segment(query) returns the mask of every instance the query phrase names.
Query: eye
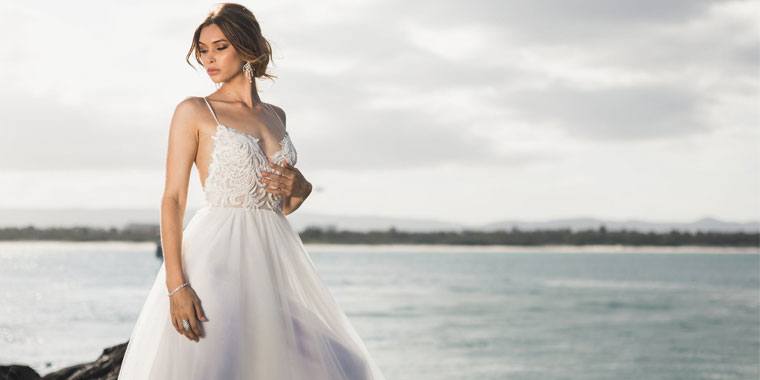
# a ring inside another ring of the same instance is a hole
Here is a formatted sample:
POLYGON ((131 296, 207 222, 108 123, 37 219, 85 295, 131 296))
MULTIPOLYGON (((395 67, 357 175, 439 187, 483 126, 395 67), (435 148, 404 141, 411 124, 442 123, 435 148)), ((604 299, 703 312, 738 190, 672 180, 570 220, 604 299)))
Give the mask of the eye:
MULTIPOLYGON (((227 48, 228 46, 226 45, 217 49, 218 50, 223 50, 227 48)), ((200 50, 199 48, 199 52, 202 54, 204 54, 208 51, 206 50, 200 50)))

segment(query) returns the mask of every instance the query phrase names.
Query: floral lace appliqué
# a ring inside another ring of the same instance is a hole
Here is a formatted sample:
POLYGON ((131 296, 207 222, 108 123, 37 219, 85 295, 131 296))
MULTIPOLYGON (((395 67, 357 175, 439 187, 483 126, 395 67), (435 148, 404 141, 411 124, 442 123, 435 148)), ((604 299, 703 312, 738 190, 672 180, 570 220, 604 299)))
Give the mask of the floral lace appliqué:
MULTIPOLYGON (((226 207, 261 208, 270 209, 278 212, 282 211, 282 197, 271 193, 265 190, 265 185, 261 180, 262 171, 272 172, 266 156, 259 144, 259 139, 249 134, 226 127, 219 124, 216 132, 213 137, 213 147, 208 175, 204 188, 205 198, 209 206, 226 207)), ((295 166, 297 154, 287 131, 280 142, 280 148, 271 159, 278 164, 284 160, 295 166)))

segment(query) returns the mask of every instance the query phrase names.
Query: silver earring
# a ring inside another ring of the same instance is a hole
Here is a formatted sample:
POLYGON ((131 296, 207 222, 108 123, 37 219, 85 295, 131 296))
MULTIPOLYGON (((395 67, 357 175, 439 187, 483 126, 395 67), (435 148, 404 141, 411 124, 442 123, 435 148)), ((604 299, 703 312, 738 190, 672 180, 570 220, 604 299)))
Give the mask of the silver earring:
POLYGON ((252 64, 251 66, 250 62, 246 62, 244 66, 243 67, 243 71, 249 82, 250 83, 254 82, 253 81, 253 73, 252 64))

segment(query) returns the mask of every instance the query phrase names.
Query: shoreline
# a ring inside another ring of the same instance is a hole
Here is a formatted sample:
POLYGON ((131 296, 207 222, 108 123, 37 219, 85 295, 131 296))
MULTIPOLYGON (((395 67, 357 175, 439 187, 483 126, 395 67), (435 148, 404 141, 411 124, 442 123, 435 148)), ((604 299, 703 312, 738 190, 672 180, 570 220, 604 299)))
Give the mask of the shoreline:
POLYGON ((347 251, 359 248, 366 250, 377 250, 387 252, 409 252, 407 251, 438 253, 481 253, 534 253, 538 254, 569 253, 623 254, 647 253, 668 254, 745 254, 760 255, 760 247, 728 247, 706 246, 637 246, 615 245, 545 245, 529 246, 507 245, 444 245, 414 244, 371 245, 363 244, 303 244, 315 252, 322 250, 329 251, 347 251))
MULTIPOLYGON (((309 252, 353 252, 359 249, 366 251, 399 252, 454 253, 550 253, 580 253, 613 254, 655 253, 662 254, 745 254, 760 255, 760 247, 687 246, 641 246, 619 245, 543 245, 531 246, 509 245, 466 245, 410 244, 347 244, 325 243, 303 243, 309 252)), ((7 240, 0 242, 0 249, 4 246, 16 246, 20 247, 74 245, 85 248, 94 248, 106 245, 110 248, 115 249, 133 250, 137 246, 143 246, 147 249, 155 249, 156 242, 102 241, 35 240, 7 240)))

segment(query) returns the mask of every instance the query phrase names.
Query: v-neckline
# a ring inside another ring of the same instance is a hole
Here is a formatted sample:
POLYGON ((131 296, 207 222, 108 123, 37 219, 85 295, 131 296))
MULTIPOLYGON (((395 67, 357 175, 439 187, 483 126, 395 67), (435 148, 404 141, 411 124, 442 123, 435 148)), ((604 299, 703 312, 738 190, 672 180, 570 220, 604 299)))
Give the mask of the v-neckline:
MULTIPOLYGON (((241 130, 224 125, 218 119, 216 113, 206 97, 204 95, 203 99, 212 115, 217 125, 215 135, 219 133, 220 127, 227 130, 231 131, 244 137, 249 138, 254 140, 254 144, 259 152, 269 161, 274 162, 272 158, 266 154, 265 148, 261 146, 260 142, 262 138, 241 130)), ((283 127, 283 136, 279 142, 279 150, 274 153, 275 158, 285 150, 285 144, 287 143, 288 133, 282 120, 276 113, 275 111, 271 110, 270 106, 263 102, 261 102, 264 108, 265 108, 271 112, 275 112, 275 115, 283 127)))
MULTIPOLYGON (((252 134, 239 130, 236 128, 229 127, 221 123, 217 123, 217 133, 220 127, 224 129, 251 139, 254 141, 254 145, 256 146, 260 153, 269 159, 269 161, 274 162, 273 158, 266 154, 264 147, 261 146, 260 141, 263 139, 252 134)), ((285 150, 286 139, 288 138, 288 133, 287 130, 279 141, 280 149, 273 154, 275 158, 285 150)))

